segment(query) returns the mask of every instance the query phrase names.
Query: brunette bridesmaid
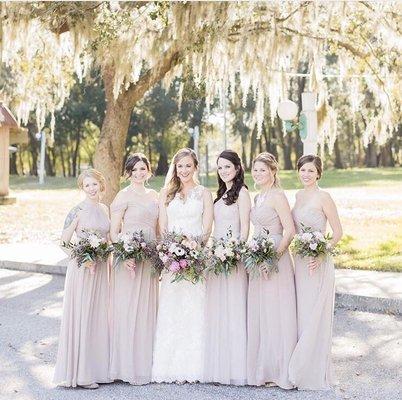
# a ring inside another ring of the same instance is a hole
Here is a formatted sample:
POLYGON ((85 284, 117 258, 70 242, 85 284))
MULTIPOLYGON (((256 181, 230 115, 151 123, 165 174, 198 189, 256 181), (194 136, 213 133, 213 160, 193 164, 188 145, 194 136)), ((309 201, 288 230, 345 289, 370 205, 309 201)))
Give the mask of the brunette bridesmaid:
MULTIPOLYGON (((331 370, 331 349, 334 306, 334 265, 330 256, 320 259, 311 259, 295 256, 295 271, 298 313, 298 342, 291 359, 289 370, 290 381, 300 390, 327 390, 331 388, 332 381, 331 370)), ((296 202, 292 212, 298 233, 301 231, 302 225, 308 226, 325 234, 328 220, 333 232, 330 246, 335 246, 342 236, 342 230, 336 206, 329 194, 318 187, 317 182, 322 174, 322 162, 318 156, 307 155, 300 158, 297 163, 300 181, 305 187, 296 194, 296 202)))
POLYGON ((258 155, 253 163, 252 176, 260 191, 255 198, 255 203, 251 211, 251 220, 254 226, 254 238, 268 230, 268 235, 274 239, 279 257, 278 266, 278 272, 268 276, 264 275, 257 278, 250 278, 248 294, 248 331, 247 364, 248 385, 263 385, 267 384, 285 389, 290 389, 294 386, 289 380, 288 372, 289 362, 297 341, 296 299, 293 264, 288 251, 288 247, 295 233, 291 212, 287 199, 279 184, 278 171, 278 163, 272 154, 265 152, 258 155))
MULTIPOLYGON (((98 383, 105 383, 110 382, 108 375, 109 343, 108 314, 108 267, 106 262, 87 263, 79 268, 75 260, 71 259, 68 265, 66 276, 64 293, 63 310, 54 380, 59 386, 74 387, 79 386, 90 389, 98 388, 98 383)), ((66 219, 61 239, 63 243, 69 243, 74 233, 79 237, 83 235, 83 229, 96 230, 106 239, 109 231, 109 219, 107 207, 100 203, 100 195, 105 189, 105 178, 96 170, 90 169, 83 172, 78 178, 78 187, 84 191, 86 196, 85 200, 72 209, 66 219)))
MULTIPOLYGON (((158 276, 154 274, 149 261, 136 263, 132 259, 119 264, 113 269, 111 283, 111 348, 109 377, 113 380, 122 380, 131 384, 139 385, 151 382, 152 360, 158 296, 158 276)), ((131 182, 129 186, 119 192, 111 205, 111 238, 113 242, 117 241, 119 233, 142 231, 146 240, 154 240, 156 235, 158 216, 158 197, 155 191, 144 186, 151 173, 150 164, 146 156, 140 153, 129 155, 125 165, 125 171, 131 182)))
MULTIPOLYGON (((211 274, 207 280, 207 293, 206 318, 207 324, 204 381, 209 382, 215 382, 224 384, 243 385, 247 384, 246 361, 247 322, 246 318, 247 304, 247 290, 248 278, 243 266, 239 264, 236 270, 232 272, 229 276, 223 275, 216 276, 211 274)), ((225 150, 219 156, 217 162, 218 181, 219 186, 214 206, 214 238, 225 238, 230 229, 234 238, 247 240, 249 232, 249 216, 251 204, 250 197, 244 181, 244 171, 238 154, 230 150, 225 150)))

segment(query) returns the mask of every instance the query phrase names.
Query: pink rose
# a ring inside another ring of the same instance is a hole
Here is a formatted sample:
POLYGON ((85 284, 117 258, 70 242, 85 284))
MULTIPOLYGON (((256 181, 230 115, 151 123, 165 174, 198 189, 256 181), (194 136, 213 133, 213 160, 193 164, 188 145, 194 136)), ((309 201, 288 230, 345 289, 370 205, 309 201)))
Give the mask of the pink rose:
POLYGON ((169 269, 172 272, 176 272, 180 270, 180 266, 179 262, 175 261, 173 261, 170 266, 169 269))
POLYGON ((146 248, 146 243, 145 242, 141 242, 141 246, 142 248, 146 248))
POLYGON ((182 269, 186 268, 188 264, 187 261, 188 260, 182 259, 179 261, 179 264, 182 269))

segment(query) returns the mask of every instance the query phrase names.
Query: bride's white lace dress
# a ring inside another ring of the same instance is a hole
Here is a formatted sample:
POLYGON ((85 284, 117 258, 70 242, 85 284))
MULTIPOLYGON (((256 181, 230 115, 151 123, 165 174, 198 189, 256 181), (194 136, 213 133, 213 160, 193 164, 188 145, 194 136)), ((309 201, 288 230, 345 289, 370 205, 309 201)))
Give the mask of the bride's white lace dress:
MULTIPOLYGON (((159 298, 159 302, 152 371, 152 380, 156 382, 169 382, 182 381, 193 382, 202 380, 204 365, 205 319, 205 284, 201 282, 195 284, 185 281, 171 283, 171 275, 166 273, 162 277, 159 298)), ((185 202, 177 196, 167 205, 168 231, 180 232, 189 235, 200 236, 202 232, 203 196, 204 187, 199 184, 189 192, 185 202)))

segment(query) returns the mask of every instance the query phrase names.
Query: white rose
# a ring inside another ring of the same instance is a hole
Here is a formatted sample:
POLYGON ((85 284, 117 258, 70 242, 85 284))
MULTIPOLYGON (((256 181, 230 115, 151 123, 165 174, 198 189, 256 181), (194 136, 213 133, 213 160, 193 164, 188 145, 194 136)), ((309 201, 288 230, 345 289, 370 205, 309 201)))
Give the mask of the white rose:
POLYGON ((95 249, 101 244, 101 239, 99 239, 99 238, 95 236, 91 236, 89 239, 90 246, 95 249))
POLYGON ((306 232, 301 235, 301 239, 304 241, 310 241, 313 237, 313 236, 310 232, 306 232))
POLYGON ((309 246, 310 249, 312 250, 316 250, 317 246, 317 243, 311 243, 309 246))
POLYGON ((230 257, 232 257, 234 254, 232 250, 230 249, 226 249, 226 251, 225 251, 227 256, 230 257))
POLYGON ((315 231, 317 232, 314 232, 315 237, 320 241, 324 241, 324 235, 319 231, 315 231))

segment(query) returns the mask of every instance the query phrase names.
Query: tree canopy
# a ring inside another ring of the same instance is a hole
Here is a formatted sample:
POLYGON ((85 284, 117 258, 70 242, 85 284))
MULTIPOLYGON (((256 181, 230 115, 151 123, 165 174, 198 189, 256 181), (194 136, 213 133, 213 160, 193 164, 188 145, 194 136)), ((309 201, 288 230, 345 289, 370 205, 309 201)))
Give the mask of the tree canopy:
POLYGON ((65 101, 73 84, 73 72, 82 80, 94 66, 101 69, 108 104, 98 150, 105 152, 104 142, 114 150, 112 160, 117 160, 124 150, 124 140, 114 141, 111 130, 116 130, 115 119, 121 119, 122 129, 114 135, 125 136, 129 122, 127 114, 149 89, 162 79, 166 88, 176 76, 193 76, 195 83, 204 87, 207 108, 217 97, 222 101, 228 92, 233 102, 236 98, 236 86, 241 89, 243 106, 251 92, 255 102, 254 122, 260 132, 266 111, 274 118, 279 101, 288 97, 290 81, 293 76, 307 74, 309 88, 319 93, 320 142, 333 144, 336 133, 336 110, 330 106, 339 92, 346 96, 350 112, 363 114, 368 123, 363 134, 367 144, 374 135, 379 143, 384 143, 397 127, 400 113, 400 31, 401 11, 400 2, 354 1, 277 1, 252 2, 105 2, 41 2, 31 3, 13 2, 1 3, 1 59, 15 77, 16 87, 9 95, 18 118, 27 121, 30 110, 36 110, 39 127, 43 124, 47 113, 53 114, 65 101))

